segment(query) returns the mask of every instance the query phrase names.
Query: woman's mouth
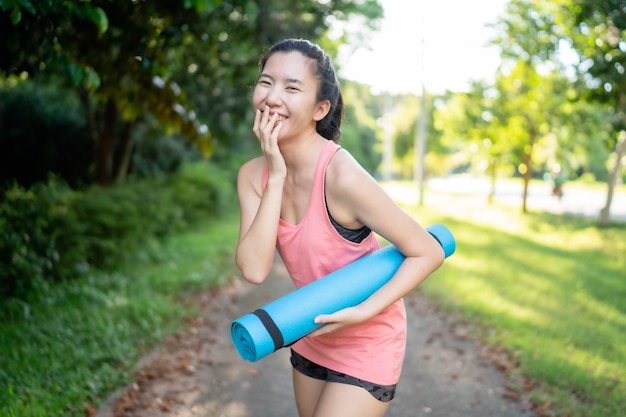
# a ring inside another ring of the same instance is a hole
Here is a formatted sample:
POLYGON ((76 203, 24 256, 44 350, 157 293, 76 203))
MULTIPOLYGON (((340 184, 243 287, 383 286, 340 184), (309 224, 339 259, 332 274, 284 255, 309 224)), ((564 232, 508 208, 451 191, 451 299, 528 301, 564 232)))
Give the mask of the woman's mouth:
MULTIPOLYGON (((287 116, 282 115, 278 113, 272 112, 270 112, 269 115, 270 118, 274 116, 274 115, 278 115, 277 116, 276 122, 281 122, 287 119, 287 116)), ((263 110, 260 111, 263 112, 263 110)))

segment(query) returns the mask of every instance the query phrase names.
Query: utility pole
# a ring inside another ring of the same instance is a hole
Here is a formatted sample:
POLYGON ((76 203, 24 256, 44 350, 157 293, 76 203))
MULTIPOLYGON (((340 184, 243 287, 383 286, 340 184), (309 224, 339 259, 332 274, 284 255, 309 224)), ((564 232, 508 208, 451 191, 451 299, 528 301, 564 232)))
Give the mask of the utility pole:
POLYGON ((383 128, 384 135, 383 140, 383 180, 387 182, 393 180, 393 132, 391 104, 391 98, 387 94, 385 101, 385 109, 384 114, 378 121, 383 128))
POLYGON ((423 206, 424 202, 425 176, 425 165, 426 127, 426 94, 424 82, 424 50, 425 38, 423 30, 424 26, 424 15, 422 11, 422 27, 420 59, 421 67, 421 75, 420 73, 421 87, 420 114, 418 120, 417 132, 414 143, 414 179, 416 183, 418 195, 418 202, 419 206, 423 206))

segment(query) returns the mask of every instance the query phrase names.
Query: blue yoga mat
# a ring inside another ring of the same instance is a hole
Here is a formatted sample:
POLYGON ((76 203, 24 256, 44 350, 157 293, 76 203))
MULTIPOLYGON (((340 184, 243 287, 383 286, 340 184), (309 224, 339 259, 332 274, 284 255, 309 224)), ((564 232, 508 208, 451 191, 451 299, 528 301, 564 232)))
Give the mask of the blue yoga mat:
MULTIPOLYGON (((364 256, 349 264, 258 309, 235 320, 231 326, 231 336, 236 349, 244 360, 255 362, 281 348, 292 344, 323 325, 314 323, 314 318, 321 314, 331 314, 341 309, 356 305, 362 302, 391 279, 405 258, 395 246, 389 245, 379 250, 364 256), (316 300, 308 303, 304 300, 316 300)), ((443 247, 446 259, 456 251, 456 242, 451 232, 444 225, 435 224, 426 229, 443 247)))

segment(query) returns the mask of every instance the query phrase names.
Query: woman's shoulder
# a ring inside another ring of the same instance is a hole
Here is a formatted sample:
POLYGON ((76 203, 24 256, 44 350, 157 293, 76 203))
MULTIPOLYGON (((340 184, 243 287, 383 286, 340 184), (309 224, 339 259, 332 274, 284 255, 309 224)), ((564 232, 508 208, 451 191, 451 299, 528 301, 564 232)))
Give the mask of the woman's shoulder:
POLYGON ((353 203, 353 198, 367 192, 371 192, 372 187, 379 187, 374 179, 347 150, 341 149, 335 153, 328 166, 326 173, 326 185, 327 193, 331 198, 353 203))
POLYGON ((265 159, 263 156, 259 156, 249 160, 242 165, 239 170, 239 176, 253 176, 257 174, 261 173, 264 168, 265 164, 265 159))
POLYGON ((342 147, 332 157, 327 168, 327 177, 332 178, 332 182, 337 185, 353 187, 355 183, 361 181, 366 178, 370 177, 368 173, 350 153, 342 147))
POLYGON ((253 189, 256 193, 260 192, 262 181, 263 170, 265 166, 265 159, 263 156, 259 156, 244 163, 240 168, 238 174, 238 187, 241 192, 247 189, 253 189))

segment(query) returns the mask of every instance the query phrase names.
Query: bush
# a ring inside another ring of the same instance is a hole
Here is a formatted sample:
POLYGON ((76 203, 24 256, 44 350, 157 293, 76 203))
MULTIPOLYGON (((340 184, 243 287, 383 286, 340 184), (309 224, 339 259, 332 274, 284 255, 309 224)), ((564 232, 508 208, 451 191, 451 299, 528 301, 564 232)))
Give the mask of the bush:
POLYGON ((88 134, 84 112, 78 96, 75 91, 34 81, 13 81, 0 82, 0 170, 0 180, 13 180, 26 187, 47 180, 49 171, 75 186, 89 182, 89 168, 93 154, 92 142, 88 134))
POLYGON ((27 190, 15 185, 5 193, 4 200, 0 206, 0 282, 1 288, 0 299, 9 296, 23 297, 41 279, 57 279, 61 276, 71 276, 84 257, 84 248, 77 237, 83 233, 82 224, 78 221, 73 209, 76 193, 57 180, 52 180, 46 185, 36 185, 27 190))
POLYGON ((92 187, 83 192, 75 191, 58 179, 51 179, 45 184, 38 184, 28 189, 15 185, 6 191, 0 205, 0 301, 13 297, 24 300, 33 288, 56 281, 73 279, 91 268, 107 268, 119 261, 134 248, 175 231, 181 230, 224 210, 234 202, 234 181, 231 175, 205 161, 184 167, 181 171, 171 176, 141 180, 130 180, 125 184, 110 188, 92 187))
POLYGON ((593 173, 589 172, 586 172, 579 177, 579 181, 586 184, 593 184, 597 182, 597 181, 593 173))
POLYGON ((85 254, 85 260, 89 265, 99 268, 109 267, 117 261, 128 250, 135 245, 143 243, 149 239, 176 229, 180 224, 175 215, 170 215, 178 209, 172 206, 168 196, 169 190, 153 186, 153 183, 130 183, 112 188, 105 188, 97 186, 88 189, 80 199, 76 202, 75 209, 85 230, 82 237, 88 249, 85 254), (166 228, 160 233, 155 233, 161 227, 166 228))
POLYGON ((193 223, 214 213, 219 214, 234 204, 236 178, 228 172, 220 171, 216 166, 208 164, 187 164, 174 176, 170 177, 170 187, 175 204, 183 208, 183 218, 188 223, 193 223))
POLYGON ((182 135, 178 134, 170 135, 165 135, 162 128, 149 119, 139 124, 135 130, 134 137, 134 149, 132 157, 131 171, 134 176, 145 178, 148 177, 176 172, 186 163, 194 163, 203 159, 198 147, 182 135))

